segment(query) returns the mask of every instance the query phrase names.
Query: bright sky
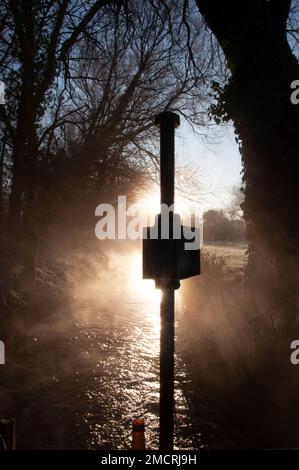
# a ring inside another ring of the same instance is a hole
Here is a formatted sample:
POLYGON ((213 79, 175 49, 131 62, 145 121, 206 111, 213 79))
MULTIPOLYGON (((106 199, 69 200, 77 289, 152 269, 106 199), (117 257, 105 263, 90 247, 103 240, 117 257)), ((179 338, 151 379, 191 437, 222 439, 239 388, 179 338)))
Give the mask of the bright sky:
POLYGON ((231 190, 234 185, 241 186, 241 157, 234 136, 233 127, 220 128, 210 132, 208 140, 199 137, 194 134, 188 124, 183 123, 176 132, 176 157, 177 161, 189 162, 191 167, 197 164, 200 182, 204 187, 202 196, 199 197, 202 210, 224 208, 229 203, 231 196, 231 190))

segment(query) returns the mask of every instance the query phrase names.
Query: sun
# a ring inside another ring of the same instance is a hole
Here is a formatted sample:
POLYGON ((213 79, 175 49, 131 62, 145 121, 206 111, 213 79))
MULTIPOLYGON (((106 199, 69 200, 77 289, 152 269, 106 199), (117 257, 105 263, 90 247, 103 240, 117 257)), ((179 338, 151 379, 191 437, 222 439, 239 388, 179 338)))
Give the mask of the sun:
MULTIPOLYGON (((160 197, 159 192, 152 190, 140 197, 138 201, 138 206, 141 212, 148 221, 150 220, 151 223, 154 223, 154 216, 160 213, 160 197)), ((183 217, 187 216, 195 212, 194 202, 189 200, 177 191, 175 198, 175 202, 174 209, 175 207, 175 212, 179 214, 183 217)))
POLYGON ((147 193, 141 197, 138 201, 138 205, 142 214, 145 218, 147 221, 147 223, 151 222, 152 224, 154 221, 154 216, 158 214, 160 211, 160 201, 159 194, 156 192, 151 191, 153 192, 147 193))

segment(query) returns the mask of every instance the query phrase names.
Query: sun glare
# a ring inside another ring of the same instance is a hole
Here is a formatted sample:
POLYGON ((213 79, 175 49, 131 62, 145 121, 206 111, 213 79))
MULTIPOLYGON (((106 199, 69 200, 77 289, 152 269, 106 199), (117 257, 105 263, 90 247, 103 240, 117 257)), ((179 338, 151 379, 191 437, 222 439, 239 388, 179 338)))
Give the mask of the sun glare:
POLYGON ((138 206, 139 206, 142 214, 149 219, 151 219, 146 222, 149 223, 154 223, 154 216, 160 212, 160 203, 159 194, 157 193, 151 192, 153 193, 146 194, 140 198, 138 202, 138 206))
POLYGON ((161 291, 155 288, 155 284, 153 280, 146 280, 142 279, 142 259, 141 254, 135 253, 130 256, 129 261, 129 270, 128 275, 129 289, 134 291, 135 296, 140 297, 146 302, 158 304, 161 298, 161 291))
MULTIPOLYGON (((138 204, 140 208, 142 213, 148 218, 150 218, 152 223, 154 222, 154 216, 160 212, 160 197, 158 191, 149 191, 139 199, 138 204)), ((188 200, 179 193, 175 197, 175 212, 179 214, 183 217, 196 211, 196 207, 193 201, 188 200)))

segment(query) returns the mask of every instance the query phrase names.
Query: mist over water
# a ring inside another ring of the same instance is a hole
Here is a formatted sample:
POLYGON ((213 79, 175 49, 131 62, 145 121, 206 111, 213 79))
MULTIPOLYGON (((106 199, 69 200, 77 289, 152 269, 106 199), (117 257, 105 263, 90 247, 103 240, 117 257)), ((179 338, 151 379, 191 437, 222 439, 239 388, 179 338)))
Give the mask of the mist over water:
MULTIPOLYGON (((150 281, 143 281, 141 277, 141 254, 133 249, 130 254, 111 254, 108 270, 101 274, 101 279, 98 285, 84 284, 78 290, 74 304, 74 313, 81 330, 81 336, 79 343, 83 349, 87 348, 100 373, 95 373, 87 387, 87 394, 91 408, 96 404, 102 411, 101 416, 96 417, 92 411, 84 417, 90 428, 90 444, 92 448, 103 447, 126 448, 130 447, 131 421, 133 417, 144 417, 146 424, 146 444, 148 448, 158 448, 158 430, 159 378, 160 292, 154 288, 154 283, 150 281)), ((188 378, 183 364, 177 360, 176 393, 176 430, 175 445, 179 448, 194 448, 194 437, 187 403, 182 386, 188 384, 188 378)))
MULTIPOLYGON (((94 276, 87 276, 79 265, 74 277, 69 308, 63 308, 37 324, 33 322, 27 334, 28 348, 33 355, 28 368, 26 392, 19 399, 19 405, 22 409, 18 420, 19 432, 18 440, 19 448, 50 448, 128 449, 131 445, 131 422, 134 417, 144 417, 146 428, 146 448, 158 449, 159 413, 159 372, 160 292, 154 288, 154 282, 142 280, 140 246, 124 246, 123 250, 107 250, 107 262, 104 266, 93 258, 84 260, 92 266, 94 276)), ((176 355, 175 400, 176 404, 175 425, 175 448, 193 449, 201 446, 200 435, 195 429, 186 391, 191 388, 190 379, 180 355, 176 355)), ((177 319, 180 314, 180 295, 177 293, 177 319)))

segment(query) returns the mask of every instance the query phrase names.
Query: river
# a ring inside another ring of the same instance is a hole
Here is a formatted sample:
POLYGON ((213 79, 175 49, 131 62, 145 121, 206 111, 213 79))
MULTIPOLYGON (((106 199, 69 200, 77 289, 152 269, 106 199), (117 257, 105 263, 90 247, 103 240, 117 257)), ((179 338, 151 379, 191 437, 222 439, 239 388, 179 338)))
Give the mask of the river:
MULTIPOLYGON (((139 252, 133 250, 129 255, 125 253, 111 258, 108 268, 102 270, 96 279, 81 277, 74 287, 72 305, 57 312, 50 320, 46 319, 27 333, 31 340, 29 363, 24 357, 23 366, 26 373, 26 382, 16 387, 14 399, 18 403, 17 424, 17 448, 54 449, 129 449, 131 445, 131 423, 133 418, 142 416, 145 420, 146 432, 146 448, 158 449, 159 356, 159 337, 160 329, 159 312, 160 292, 154 289, 153 282, 141 280, 141 258, 139 252)), ((177 351, 176 358, 175 401, 175 449, 193 449, 202 447, 201 437, 192 413, 189 392, 192 388, 186 368, 177 351)), ((177 293, 176 319, 180 314, 180 299, 177 293)))

